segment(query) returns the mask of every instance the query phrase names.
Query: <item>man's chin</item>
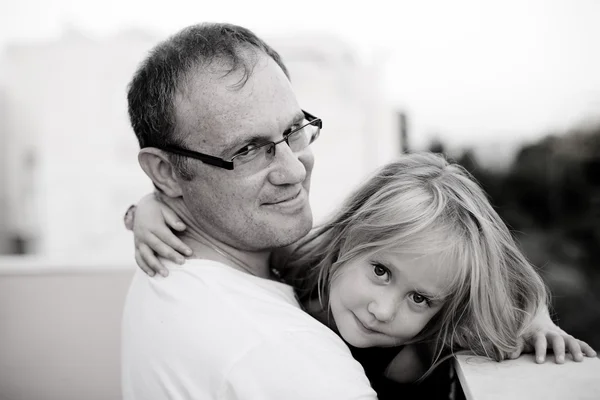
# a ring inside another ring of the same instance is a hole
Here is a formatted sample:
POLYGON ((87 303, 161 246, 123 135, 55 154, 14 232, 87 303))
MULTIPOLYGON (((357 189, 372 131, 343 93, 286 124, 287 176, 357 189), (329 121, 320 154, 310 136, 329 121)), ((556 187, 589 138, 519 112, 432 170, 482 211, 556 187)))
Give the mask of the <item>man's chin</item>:
POLYGON ((290 216, 285 215, 279 216, 273 221, 273 225, 277 231, 281 232, 279 238, 282 239, 281 246, 286 246, 295 242, 301 239, 309 233, 312 228, 313 216, 309 206, 306 209, 296 215, 290 216))
POLYGON ((312 228, 312 218, 310 222, 302 226, 295 226, 291 227, 283 232, 275 240, 277 243, 275 247, 284 247, 293 244, 297 242, 303 238, 309 233, 312 228))

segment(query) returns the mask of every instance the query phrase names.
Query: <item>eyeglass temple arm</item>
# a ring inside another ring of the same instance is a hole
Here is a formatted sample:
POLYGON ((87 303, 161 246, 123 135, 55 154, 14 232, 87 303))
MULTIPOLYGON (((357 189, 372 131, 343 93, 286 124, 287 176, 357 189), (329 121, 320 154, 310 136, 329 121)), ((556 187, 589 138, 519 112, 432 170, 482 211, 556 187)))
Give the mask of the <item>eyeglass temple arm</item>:
POLYGON ((217 157, 202 154, 182 148, 167 145, 164 149, 168 151, 179 155, 197 159, 207 164, 223 168, 229 170, 233 170, 234 168, 233 162, 224 160, 217 157))
POLYGON ((321 119, 315 116, 304 110, 301 111, 304 113, 305 117, 309 122, 314 122, 312 121, 318 120, 319 128, 322 129, 322 124, 323 124, 321 119))

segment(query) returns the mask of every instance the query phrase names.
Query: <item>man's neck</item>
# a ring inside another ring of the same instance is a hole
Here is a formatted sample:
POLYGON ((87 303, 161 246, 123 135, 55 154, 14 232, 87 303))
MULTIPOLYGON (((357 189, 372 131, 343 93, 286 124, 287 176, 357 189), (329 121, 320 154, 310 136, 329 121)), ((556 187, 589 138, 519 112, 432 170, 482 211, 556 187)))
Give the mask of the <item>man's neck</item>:
POLYGON ((271 278, 269 262, 271 252, 266 250, 255 252, 236 248, 214 237, 199 226, 197 221, 191 216, 189 211, 180 199, 169 199, 163 196, 159 199, 168 204, 186 225, 186 230, 180 234, 180 239, 193 250, 192 258, 208 259, 220 262, 242 271, 261 278, 271 278))
POLYGON ((270 252, 252 252, 237 249, 218 240, 213 238, 201 230, 188 227, 185 232, 180 236, 181 240, 191 248, 193 252, 192 258, 197 258, 214 260, 255 276, 269 279, 271 276, 269 265, 270 252))

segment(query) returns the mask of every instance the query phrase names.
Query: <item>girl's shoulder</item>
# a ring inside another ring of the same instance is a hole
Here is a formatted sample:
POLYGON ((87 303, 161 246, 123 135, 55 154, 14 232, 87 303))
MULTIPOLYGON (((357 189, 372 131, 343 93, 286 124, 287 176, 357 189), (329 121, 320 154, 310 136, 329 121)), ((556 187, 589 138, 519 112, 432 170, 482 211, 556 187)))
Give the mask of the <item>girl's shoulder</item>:
POLYGON ((388 367, 392 362, 405 347, 406 346, 388 347, 381 347, 359 348, 349 345, 349 347, 354 358, 362 364, 369 379, 384 376, 388 367))

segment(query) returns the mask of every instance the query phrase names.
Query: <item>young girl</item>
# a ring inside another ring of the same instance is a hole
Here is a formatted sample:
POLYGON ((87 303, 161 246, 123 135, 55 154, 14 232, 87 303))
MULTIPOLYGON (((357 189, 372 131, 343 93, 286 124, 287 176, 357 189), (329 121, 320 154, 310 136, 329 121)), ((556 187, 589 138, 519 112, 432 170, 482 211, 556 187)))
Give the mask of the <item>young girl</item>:
MULTIPOLYGON (((385 397, 390 387, 390 380, 405 382, 419 378, 423 374, 422 361, 427 369, 446 356, 463 349, 498 361, 520 355, 524 339, 530 347, 535 346, 538 361, 542 363, 548 342, 553 348, 558 362, 563 362, 565 344, 576 362, 596 354, 587 344, 571 337, 552 323, 547 313, 547 292, 542 280, 517 247, 508 229, 492 207, 483 191, 463 168, 433 154, 411 154, 383 167, 354 192, 331 220, 315 230, 286 254, 277 254, 272 258, 283 279, 294 287, 305 310, 338 333, 348 344, 356 357, 362 364, 380 398, 385 397), (424 358, 416 344, 425 344, 432 354, 424 358)), ((185 254, 188 249, 167 229, 167 224, 177 230, 185 229, 171 210, 153 198, 147 198, 137 207, 135 223, 136 261, 149 274, 163 270, 153 251, 167 258, 175 258, 173 247, 185 254)))

